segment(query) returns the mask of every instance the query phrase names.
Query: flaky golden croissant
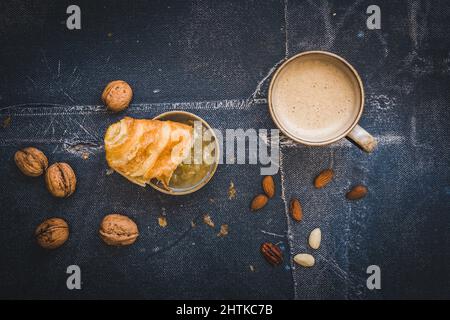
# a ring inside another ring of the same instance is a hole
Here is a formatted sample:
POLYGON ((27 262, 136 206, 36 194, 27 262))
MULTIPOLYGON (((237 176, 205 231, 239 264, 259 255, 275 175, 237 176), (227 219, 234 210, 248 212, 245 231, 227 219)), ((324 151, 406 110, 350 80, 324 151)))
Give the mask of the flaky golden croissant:
POLYGON ((109 166, 116 171, 132 182, 137 184, 143 186, 152 179, 156 178, 167 188, 173 173, 177 167, 183 160, 189 156, 191 148, 193 144, 193 127, 178 122, 142 119, 135 119, 127 117, 109 126, 104 137, 106 157, 109 166))

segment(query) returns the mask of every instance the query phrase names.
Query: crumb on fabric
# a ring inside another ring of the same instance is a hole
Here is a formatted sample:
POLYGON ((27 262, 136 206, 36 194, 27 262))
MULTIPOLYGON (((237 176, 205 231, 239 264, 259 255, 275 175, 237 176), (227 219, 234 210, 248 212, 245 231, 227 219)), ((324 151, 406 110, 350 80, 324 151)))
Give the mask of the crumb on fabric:
POLYGON ((235 186, 233 182, 234 181, 230 181, 230 184, 228 190, 228 196, 229 200, 231 200, 235 198, 236 198, 237 192, 235 188, 235 186))
POLYGON ((212 228, 214 228, 215 225, 211 218, 208 214, 205 214, 203 217, 203 221, 204 223, 212 228))
POLYGON ((217 237, 224 237, 228 235, 229 228, 228 224, 224 224, 222 225, 221 225, 219 233, 218 232, 217 237))
POLYGON ((167 225, 167 221, 166 217, 162 216, 161 216, 159 217, 158 218, 158 222, 160 227, 165 228, 167 225))
POLYGON ((11 123, 11 116, 8 116, 4 118, 2 122, 2 126, 3 128, 7 128, 10 127, 11 123))

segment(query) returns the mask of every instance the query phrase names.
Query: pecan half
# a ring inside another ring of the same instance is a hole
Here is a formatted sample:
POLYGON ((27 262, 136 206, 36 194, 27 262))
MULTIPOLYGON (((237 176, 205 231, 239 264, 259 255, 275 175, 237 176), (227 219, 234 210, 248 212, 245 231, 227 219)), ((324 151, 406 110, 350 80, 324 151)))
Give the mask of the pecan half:
POLYGON ((283 260, 283 257, 281 249, 276 245, 269 242, 268 242, 261 244, 260 250, 263 256, 271 265, 275 266, 281 264, 283 260))

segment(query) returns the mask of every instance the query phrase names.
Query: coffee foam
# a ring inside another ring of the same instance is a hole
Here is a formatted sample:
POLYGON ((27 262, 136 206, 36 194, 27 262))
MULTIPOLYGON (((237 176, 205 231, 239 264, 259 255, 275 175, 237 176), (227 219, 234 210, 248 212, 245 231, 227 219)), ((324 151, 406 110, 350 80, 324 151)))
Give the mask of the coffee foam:
POLYGON ((361 100, 359 84, 355 76, 345 65, 331 57, 313 54, 300 57, 286 64, 276 77, 272 90, 272 103, 274 115, 280 123, 282 127, 292 135, 303 140, 317 143, 326 141, 338 136, 347 130, 358 116, 361 100))

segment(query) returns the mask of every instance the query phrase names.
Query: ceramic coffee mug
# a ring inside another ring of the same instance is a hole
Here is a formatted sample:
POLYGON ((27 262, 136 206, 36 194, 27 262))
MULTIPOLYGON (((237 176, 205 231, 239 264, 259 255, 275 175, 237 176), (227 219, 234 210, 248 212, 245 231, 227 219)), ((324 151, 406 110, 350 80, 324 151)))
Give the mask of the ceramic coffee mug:
POLYGON ((269 110, 275 123, 283 133, 295 141, 306 145, 317 146, 326 145, 337 141, 345 137, 350 138, 366 152, 372 152, 376 146, 376 140, 358 124, 364 108, 364 88, 360 77, 355 69, 343 58, 333 53, 322 51, 309 51, 295 55, 281 65, 275 73, 270 84, 268 98, 269 110))

